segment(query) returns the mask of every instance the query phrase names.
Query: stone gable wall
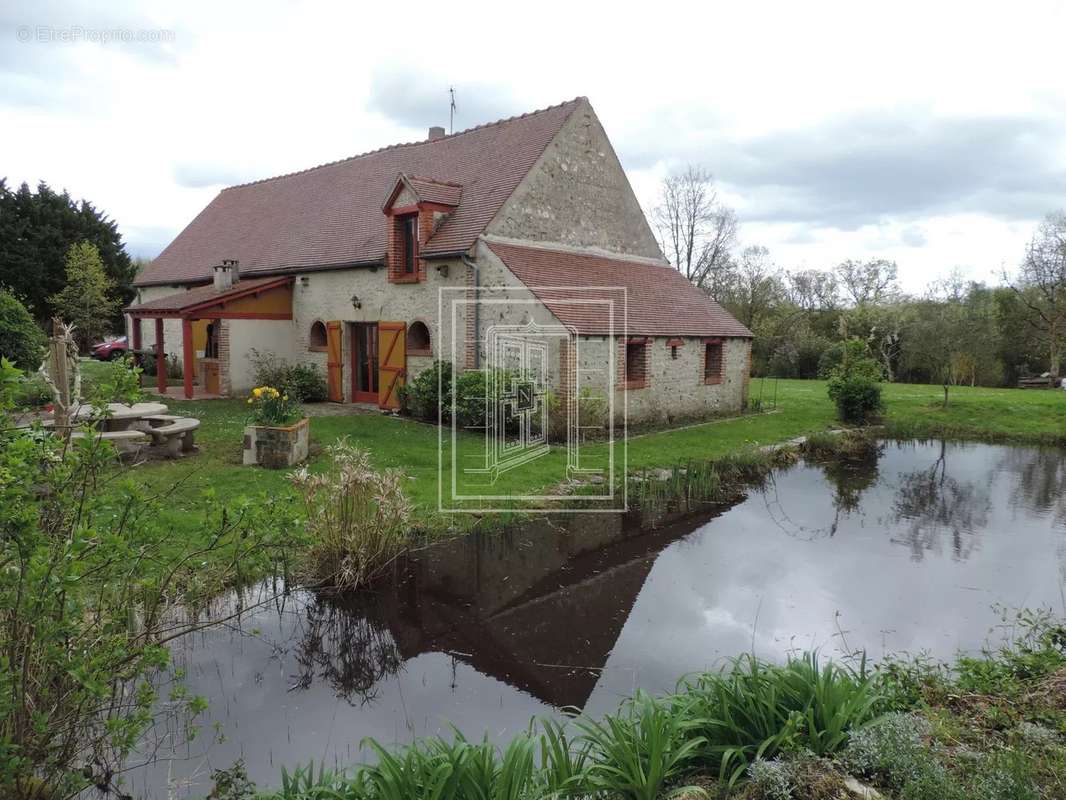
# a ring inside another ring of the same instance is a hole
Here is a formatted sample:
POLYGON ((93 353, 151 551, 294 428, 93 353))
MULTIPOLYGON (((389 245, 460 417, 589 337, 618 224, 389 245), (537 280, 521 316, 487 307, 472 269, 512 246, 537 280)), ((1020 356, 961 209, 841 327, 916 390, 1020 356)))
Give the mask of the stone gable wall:
POLYGON ((586 103, 576 109, 511 197, 505 203, 486 230, 487 234, 538 242, 597 248, 610 252, 654 258, 662 258, 657 242, 609 140, 593 109, 586 103))

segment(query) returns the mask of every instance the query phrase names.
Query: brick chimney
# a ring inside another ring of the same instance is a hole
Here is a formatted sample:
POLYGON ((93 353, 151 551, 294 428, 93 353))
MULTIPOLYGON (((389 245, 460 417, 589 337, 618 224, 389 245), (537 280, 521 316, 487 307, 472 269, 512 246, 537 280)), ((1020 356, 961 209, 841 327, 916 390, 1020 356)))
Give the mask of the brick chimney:
POLYGON ((238 273, 238 261, 234 259, 224 259, 221 263, 213 268, 213 281, 214 289, 219 292, 227 291, 239 280, 238 273))
POLYGON ((431 126, 428 131, 428 140, 432 141, 440 139, 445 136, 445 129, 440 126, 431 126))

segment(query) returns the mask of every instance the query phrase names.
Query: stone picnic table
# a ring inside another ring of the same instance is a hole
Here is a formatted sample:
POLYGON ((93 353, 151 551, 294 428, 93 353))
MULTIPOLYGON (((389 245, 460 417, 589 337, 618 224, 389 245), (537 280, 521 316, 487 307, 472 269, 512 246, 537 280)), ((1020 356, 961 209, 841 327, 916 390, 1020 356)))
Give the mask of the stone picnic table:
MULTIPOLYGON (((74 421, 92 424, 97 429, 99 438, 112 441, 120 452, 140 452, 141 447, 150 442, 161 449, 166 456, 175 457, 195 451, 194 432, 200 425, 199 419, 167 415, 168 406, 157 402, 145 402, 129 405, 109 402, 106 414, 98 414, 96 409, 84 405, 74 413, 74 421)), ((84 433, 76 432, 72 436, 79 439, 84 433)))
POLYGON ((108 415, 96 417, 96 409, 90 406, 81 406, 74 415, 74 419, 80 421, 88 421, 97 420, 102 431, 109 432, 129 430, 138 421, 155 416, 165 415, 168 409, 166 405, 156 402, 145 402, 129 405, 118 403, 111 403, 107 405, 108 415))

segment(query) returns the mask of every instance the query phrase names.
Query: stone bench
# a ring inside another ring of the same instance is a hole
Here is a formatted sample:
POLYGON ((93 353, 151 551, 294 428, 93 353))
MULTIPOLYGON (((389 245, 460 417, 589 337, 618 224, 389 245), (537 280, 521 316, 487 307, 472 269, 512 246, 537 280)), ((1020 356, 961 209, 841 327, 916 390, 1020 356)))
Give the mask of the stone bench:
POLYGON ((139 452, 142 446, 148 443, 149 437, 145 432, 136 430, 93 432, 87 433, 80 430, 71 432, 70 436, 71 440, 78 440, 90 435, 95 439, 112 442, 120 454, 135 453, 139 452))
POLYGON ((144 432, 152 437, 154 444, 165 447, 168 456, 177 457, 182 453, 192 452, 195 448, 194 433, 200 426, 200 420, 195 418, 181 417, 169 415, 153 415, 144 418, 150 427, 144 432))

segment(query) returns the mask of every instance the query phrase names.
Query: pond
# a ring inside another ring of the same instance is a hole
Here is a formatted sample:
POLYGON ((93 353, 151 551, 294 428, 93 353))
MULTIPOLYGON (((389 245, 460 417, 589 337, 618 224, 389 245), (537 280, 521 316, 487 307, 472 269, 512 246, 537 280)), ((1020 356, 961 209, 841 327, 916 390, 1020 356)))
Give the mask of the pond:
POLYGON ((170 748, 171 730, 159 727, 152 743, 158 760, 125 776, 134 797, 203 796, 210 790, 210 771, 243 758, 252 779, 267 787, 279 781, 279 767, 314 761, 346 765, 367 757, 358 744, 368 735, 388 744, 459 728, 467 737, 503 740, 525 728, 531 718, 571 705, 598 715, 635 690, 669 691, 683 673, 715 666, 744 651, 779 660, 792 650, 816 648, 836 656, 863 649, 873 658, 907 652, 947 658, 960 650, 975 650, 1000 635, 998 608, 1051 607, 1062 611, 1066 561, 1066 454, 1057 450, 965 444, 888 442, 862 457, 783 468, 739 503, 700 520, 652 532, 630 531, 619 517, 587 514, 564 528, 539 523, 503 534, 469 536, 419 551, 396 581, 367 598, 333 601, 300 591, 279 597, 270 582, 223 602, 247 609, 235 623, 185 637, 173 652, 191 691, 211 701, 200 737, 176 751, 170 748))

